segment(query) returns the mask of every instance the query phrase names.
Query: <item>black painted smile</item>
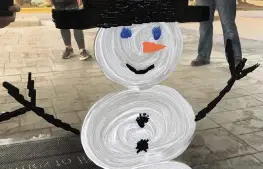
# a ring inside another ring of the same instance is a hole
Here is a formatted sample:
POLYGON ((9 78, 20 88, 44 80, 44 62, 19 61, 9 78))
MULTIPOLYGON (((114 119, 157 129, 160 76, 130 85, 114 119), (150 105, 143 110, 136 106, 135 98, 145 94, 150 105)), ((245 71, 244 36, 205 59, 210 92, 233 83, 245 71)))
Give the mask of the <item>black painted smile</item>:
POLYGON ((136 74, 145 74, 149 71, 153 69, 154 69, 155 65, 154 67, 154 64, 143 70, 136 70, 135 68, 128 64, 125 65, 129 68, 129 70, 135 73, 136 74))

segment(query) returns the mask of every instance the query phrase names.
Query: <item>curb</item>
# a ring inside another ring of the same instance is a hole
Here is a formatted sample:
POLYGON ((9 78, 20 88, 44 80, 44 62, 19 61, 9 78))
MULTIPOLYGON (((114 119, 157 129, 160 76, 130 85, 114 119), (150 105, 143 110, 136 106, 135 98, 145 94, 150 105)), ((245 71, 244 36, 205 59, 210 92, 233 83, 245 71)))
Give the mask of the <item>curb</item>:
POLYGON ((262 11, 263 10, 263 6, 262 8, 244 8, 240 7, 236 9, 239 11, 262 11))
POLYGON ((52 8, 47 7, 45 8, 21 8, 21 11, 18 13, 51 13, 52 12, 52 8))
POLYGON ((42 26, 42 24, 40 20, 33 19, 31 20, 19 20, 15 22, 10 24, 9 27, 15 28, 22 27, 31 27, 42 26))
MULTIPOLYGON (((21 11, 18 13, 51 13, 52 11, 52 7, 46 7, 44 8, 21 8, 21 11)), ((237 7, 237 10, 244 11, 254 11, 263 10, 263 7, 255 8, 249 8, 237 7)))

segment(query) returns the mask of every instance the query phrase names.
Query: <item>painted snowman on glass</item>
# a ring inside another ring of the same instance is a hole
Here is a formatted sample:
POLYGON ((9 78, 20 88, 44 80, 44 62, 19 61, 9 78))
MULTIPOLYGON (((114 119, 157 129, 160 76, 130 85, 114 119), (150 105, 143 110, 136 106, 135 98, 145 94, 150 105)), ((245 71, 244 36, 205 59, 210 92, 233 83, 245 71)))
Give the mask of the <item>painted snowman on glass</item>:
POLYGON ((183 43, 183 38, 177 23, 169 23, 161 22, 157 23, 140 24, 129 26, 123 26, 106 29, 100 29, 95 40, 95 52, 96 60, 107 77, 116 82, 128 88, 129 89, 115 93, 109 94, 94 104, 88 113, 84 121, 81 138, 84 149, 89 158, 99 166, 106 168, 149 168, 149 165, 154 164, 154 167, 163 168, 158 165, 166 165, 170 168, 186 169, 190 168, 180 163, 157 163, 171 160, 182 154, 187 148, 193 137, 195 129, 195 115, 191 107, 183 97, 178 92, 171 88, 165 86, 155 85, 167 78, 169 72, 174 70, 182 51, 183 43))
POLYGON ((109 79, 126 87, 128 89, 118 92, 109 94, 98 101, 89 111, 83 123, 81 135, 81 141, 86 154, 94 163, 103 168, 108 169, 133 169, 137 168, 144 169, 190 169, 190 167, 182 163, 171 161, 182 154, 187 148, 192 141, 196 126, 195 119, 195 115, 192 108, 186 100, 174 89, 165 86, 157 85, 167 78, 169 73, 175 70, 183 49, 183 38, 179 26, 177 22, 150 22, 152 23, 134 24, 127 26, 120 26, 108 28, 101 28, 98 33, 95 40, 95 57, 103 72, 109 79))

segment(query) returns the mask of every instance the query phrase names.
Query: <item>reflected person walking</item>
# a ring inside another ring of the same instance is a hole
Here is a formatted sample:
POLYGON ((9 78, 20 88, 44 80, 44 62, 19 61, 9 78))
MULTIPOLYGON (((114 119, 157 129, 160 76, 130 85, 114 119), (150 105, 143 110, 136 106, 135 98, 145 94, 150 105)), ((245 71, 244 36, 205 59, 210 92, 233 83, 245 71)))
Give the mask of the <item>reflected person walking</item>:
MULTIPOLYGON (((91 57, 88 50, 85 49, 85 45, 84 36, 83 30, 80 30, 74 29, 74 36, 77 43, 78 47, 80 50, 80 55, 79 59, 81 60, 85 60, 91 57)), ((71 57, 73 54, 73 49, 71 45, 71 33, 69 29, 61 29, 60 31, 66 48, 62 56, 63 59, 67 59, 71 57)), ((51 0, 52 4, 54 5, 55 9, 79 9, 79 4, 80 6, 81 1, 77 0, 51 0)))
POLYGON ((214 15, 216 8, 218 11, 223 31, 224 40, 224 44, 226 44, 226 40, 228 39, 232 40, 234 53, 235 57, 235 63, 237 67, 238 63, 242 60, 242 54, 240 41, 238 32, 235 21, 236 15, 236 0, 196 0, 196 4, 202 6, 209 6, 210 8, 210 20, 208 21, 200 22, 200 29, 199 27, 200 34, 198 50, 198 55, 196 59, 191 62, 192 67, 193 66, 200 66, 208 64, 210 64, 210 57, 212 49, 213 43, 213 27, 214 15))

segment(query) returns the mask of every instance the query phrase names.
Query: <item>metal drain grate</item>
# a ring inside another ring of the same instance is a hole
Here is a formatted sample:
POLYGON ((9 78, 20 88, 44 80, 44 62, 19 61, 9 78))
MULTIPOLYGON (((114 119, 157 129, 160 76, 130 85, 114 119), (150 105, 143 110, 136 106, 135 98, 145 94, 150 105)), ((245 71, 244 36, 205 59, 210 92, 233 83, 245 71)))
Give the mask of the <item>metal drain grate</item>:
POLYGON ((102 169, 97 166, 91 161, 88 158, 85 154, 80 141, 79 137, 65 137, 63 138, 55 138, 46 140, 26 142, 22 143, 6 145, 0 146, 0 168, 3 169, 77 169, 102 169))

